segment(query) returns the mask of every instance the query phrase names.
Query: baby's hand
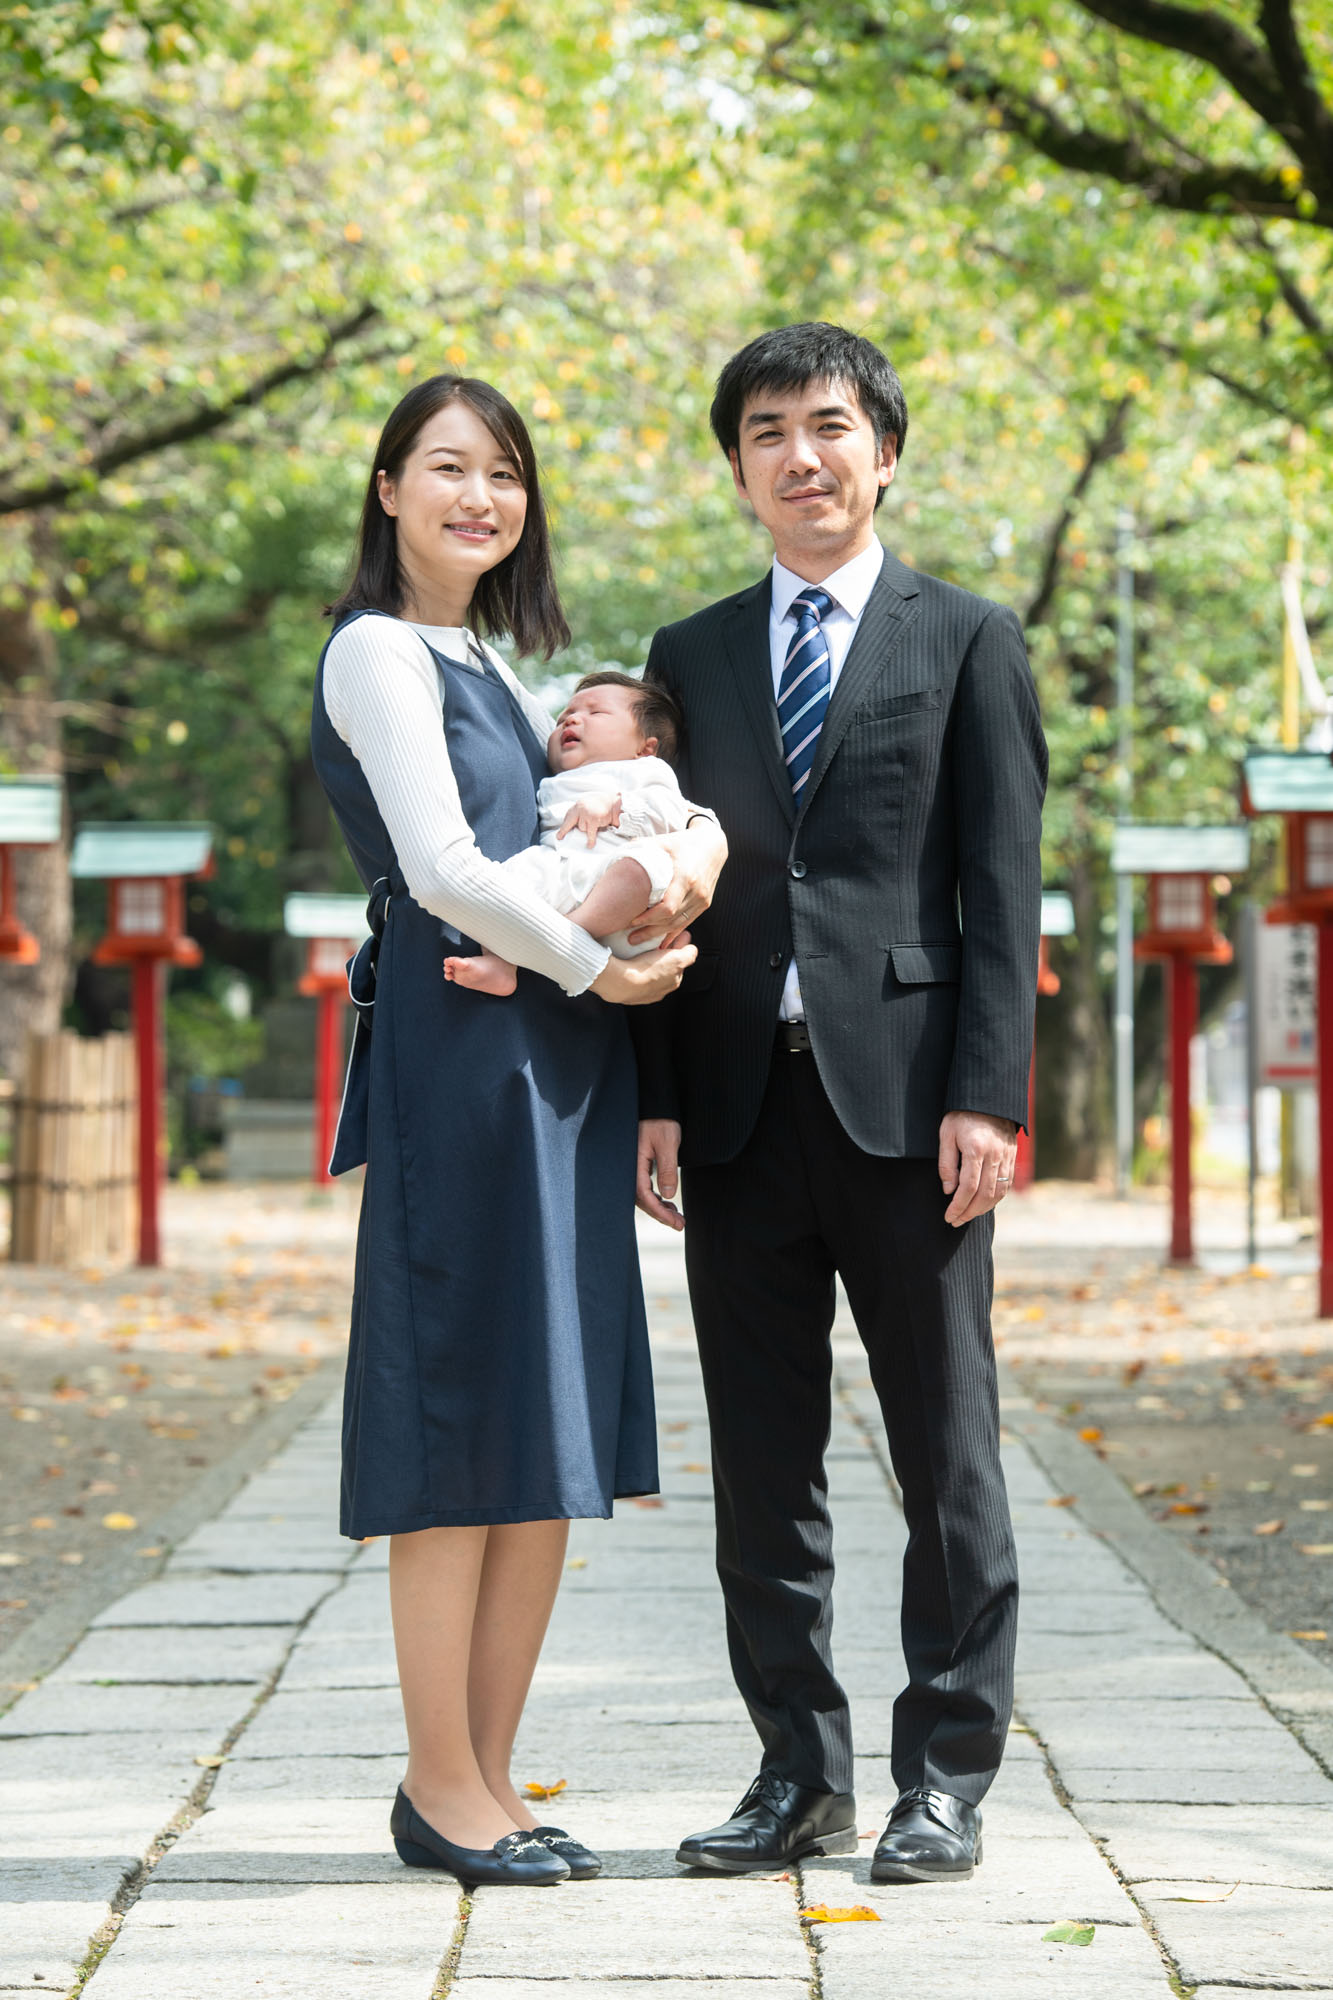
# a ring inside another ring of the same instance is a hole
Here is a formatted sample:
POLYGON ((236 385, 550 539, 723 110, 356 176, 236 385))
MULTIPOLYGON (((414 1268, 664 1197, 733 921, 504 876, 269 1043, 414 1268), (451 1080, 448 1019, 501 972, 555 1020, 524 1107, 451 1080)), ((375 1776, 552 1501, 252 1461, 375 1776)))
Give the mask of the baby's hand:
POLYGON ((582 831, 586 835, 588 848, 595 846, 597 833, 606 828, 617 826, 620 820, 622 804, 621 795, 592 795, 580 800, 569 809, 556 838, 561 839, 574 830, 582 831))

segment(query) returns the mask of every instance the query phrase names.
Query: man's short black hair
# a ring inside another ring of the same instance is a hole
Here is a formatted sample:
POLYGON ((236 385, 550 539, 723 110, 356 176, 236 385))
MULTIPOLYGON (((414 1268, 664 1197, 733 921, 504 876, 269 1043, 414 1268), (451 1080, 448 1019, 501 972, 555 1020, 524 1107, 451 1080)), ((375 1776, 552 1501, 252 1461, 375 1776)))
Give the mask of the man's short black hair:
POLYGON ((684 725, 683 711, 673 695, 660 686, 614 669, 603 669, 586 674, 576 683, 575 693, 596 686, 628 687, 634 697, 632 705, 637 725, 644 739, 657 738, 656 756, 671 764, 678 753, 684 725))
POLYGON ((726 455, 739 450, 741 417, 747 403, 764 392, 791 392, 823 380, 853 389, 873 428, 878 450, 892 434, 897 457, 902 457, 909 417, 901 382, 889 359, 870 341, 830 322, 809 322, 780 328, 759 336, 729 360, 719 377, 710 413, 711 428, 726 455))

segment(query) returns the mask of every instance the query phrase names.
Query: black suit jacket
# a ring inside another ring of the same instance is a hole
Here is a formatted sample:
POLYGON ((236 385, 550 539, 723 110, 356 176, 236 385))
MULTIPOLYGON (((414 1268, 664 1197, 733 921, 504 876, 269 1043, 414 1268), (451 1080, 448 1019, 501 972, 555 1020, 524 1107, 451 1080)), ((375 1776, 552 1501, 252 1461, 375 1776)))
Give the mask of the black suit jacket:
POLYGON ((816 1065, 842 1126, 867 1153, 934 1158, 944 1111, 965 1108, 1025 1123, 1040 929, 1040 829, 1047 760, 1036 695, 1019 623, 1011 611, 909 568, 888 552, 833 692, 799 811, 786 774, 773 690, 769 640, 770 579, 656 634, 645 673, 674 692, 686 715, 681 789, 718 813, 731 848, 713 905, 692 931, 700 956, 671 1000, 630 1014, 639 1059, 641 1116, 679 1119, 684 1163, 713 1164, 735 1157, 751 1133, 766 1085, 787 962, 794 952, 816 1065))

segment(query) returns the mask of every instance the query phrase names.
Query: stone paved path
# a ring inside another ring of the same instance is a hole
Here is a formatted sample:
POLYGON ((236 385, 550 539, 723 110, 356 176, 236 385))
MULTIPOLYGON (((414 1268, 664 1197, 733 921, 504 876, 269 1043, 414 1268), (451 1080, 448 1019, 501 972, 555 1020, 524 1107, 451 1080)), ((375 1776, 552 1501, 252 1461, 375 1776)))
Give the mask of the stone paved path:
MULTIPOLYGON (((1011 1396, 1006 1456, 1025 1586, 1019 1683, 1021 1721, 986 1809, 986 1861, 970 1884, 907 1889, 871 1887, 867 1860, 892 1792, 886 1754, 891 1696, 901 1677, 894 1598, 903 1536, 859 1350, 846 1327, 838 1333, 841 1397, 830 1459, 839 1559, 836 1647, 858 1720, 861 1855, 772 1878, 686 1878, 671 1859, 678 1836, 725 1816, 753 1774, 754 1743, 729 1681, 712 1563, 707 1441, 675 1241, 644 1237, 662 1420, 664 1503, 623 1505, 614 1524, 581 1523, 518 1752, 518 1779, 569 1785, 550 1814, 603 1851, 603 1879, 546 1891, 482 1890, 467 1904, 450 1880, 402 1870, 387 1841, 386 1813, 405 1750, 389 1634, 384 1543, 354 1550, 334 1534, 337 1402, 316 1415, 219 1516, 178 1547, 160 1576, 107 1608, 68 1657, 0 1719, 0 1993, 70 1993, 91 1957, 88 2000, 440 2000, 566 2000, 574 1995, 661 2000, 881 2000, 895 1993, 1156 2000, 1197 1987, 1199 2000, 1224 2000, 1239 1987, 1333 1996, 1333 1780, 1234 1666, 1178 1621, 1168 1585, 1151 1590, 1098 1529, 1096 1491, 1071 1506, 1022 1437, 1030 1414, 1011 1396), (879 1922, 803 1923, 803 1907, 869 1905, 879 1922), (1043 1942, 1046 1929, 1071 1917, 1097 1926, 1089 1948, 1043 1942)), ((1320 1707, 1322 1670, 1304 1661, 1306 1706, 1320 1707)))

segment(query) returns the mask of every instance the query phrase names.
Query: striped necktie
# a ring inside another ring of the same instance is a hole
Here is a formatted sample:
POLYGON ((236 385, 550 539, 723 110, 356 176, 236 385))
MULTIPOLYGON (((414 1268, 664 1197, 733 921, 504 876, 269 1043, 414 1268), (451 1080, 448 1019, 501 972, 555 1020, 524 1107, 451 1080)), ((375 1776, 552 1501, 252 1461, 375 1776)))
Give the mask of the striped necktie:
POLYGON ((796 631, 785 656, 778 688, 777 704, 785 759, 794 795, 799 802, 811 770, 829 698, 831 664, 828 646, 820 624, 833 605, 833 598, 823 589, 808 587, 793 600, 789 612, 796 617, 796 631))

